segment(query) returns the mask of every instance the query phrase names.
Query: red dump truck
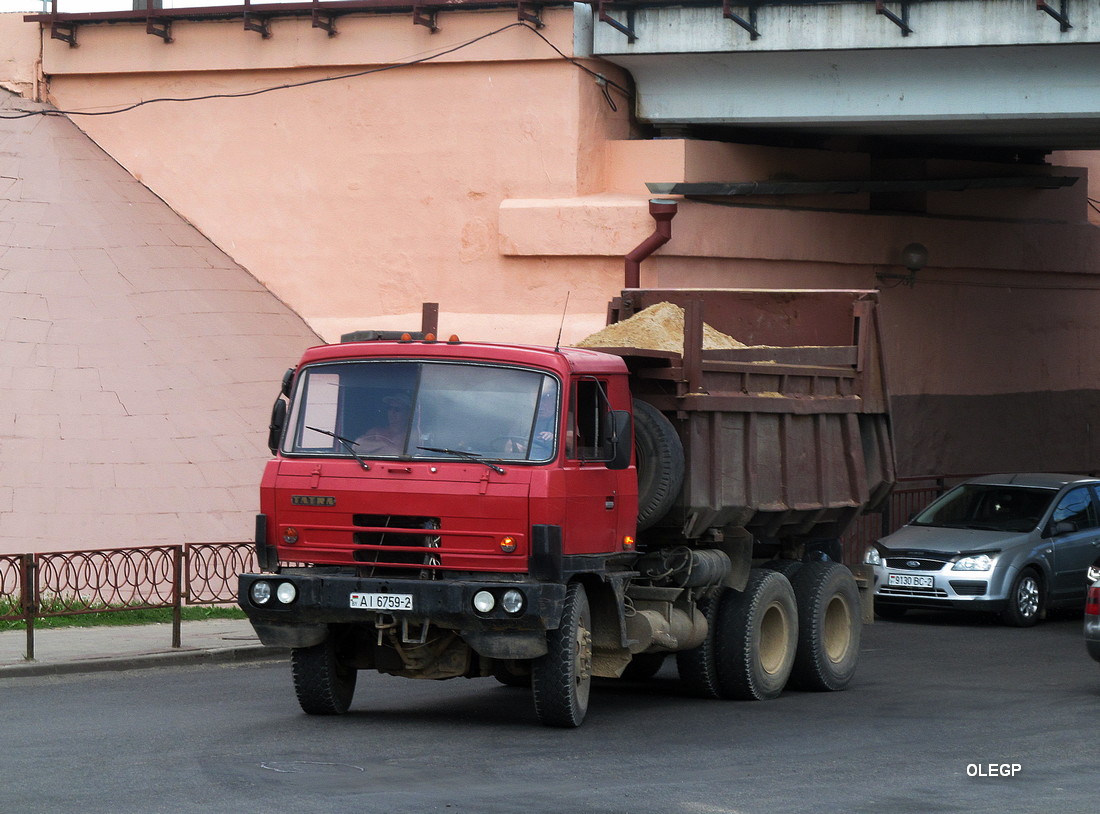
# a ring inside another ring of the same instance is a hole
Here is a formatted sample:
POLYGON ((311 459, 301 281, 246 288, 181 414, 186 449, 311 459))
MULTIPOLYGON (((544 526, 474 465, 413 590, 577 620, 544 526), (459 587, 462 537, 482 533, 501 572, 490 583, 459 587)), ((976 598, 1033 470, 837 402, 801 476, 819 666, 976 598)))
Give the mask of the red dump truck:
POLYGON ((874 291, 629 290, 611 302, 610 322, 622 321, 657 303, 675 303, 684 311, 683 350, 511 346, 435 339, 436 309, 427 306, 421 332, 400 336, 367 330, 309 350, 286 376, 273 414, 256 540, 259 572, 240 575, 239 602, 265 645, 291 648, 295 693, 307 714, 338 714, 350 706, 359 669, 429 679, 488 677, 532 690, 536 718, 546 725, 578 727, 587 712, 592 677, 646 679, 674 652, 680 678, 697 695, 714 698, 767 699, 790 687, 843 690, 857 667, 861 622, 860 593, 851 572, 839 562, 838 539, 855 516, 885 498, 895 478, 874 291), (704 350, 704 324, 750 346, 704 350))

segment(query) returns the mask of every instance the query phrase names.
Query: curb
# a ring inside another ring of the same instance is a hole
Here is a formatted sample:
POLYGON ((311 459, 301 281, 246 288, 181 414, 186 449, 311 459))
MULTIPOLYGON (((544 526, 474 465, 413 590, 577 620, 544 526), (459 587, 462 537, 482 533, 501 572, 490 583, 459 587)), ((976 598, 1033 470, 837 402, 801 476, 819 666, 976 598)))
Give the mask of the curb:
POLYGON ((114 672, 172 666, 203 665, 236 662, 278 661, 289 657, 290 649, 256 645, 251 646, 210 649, 195 649, 98 658, 59 662, 41 662, 31 661, 20 664, 0 665, 0 679, 89 673, 114 672))

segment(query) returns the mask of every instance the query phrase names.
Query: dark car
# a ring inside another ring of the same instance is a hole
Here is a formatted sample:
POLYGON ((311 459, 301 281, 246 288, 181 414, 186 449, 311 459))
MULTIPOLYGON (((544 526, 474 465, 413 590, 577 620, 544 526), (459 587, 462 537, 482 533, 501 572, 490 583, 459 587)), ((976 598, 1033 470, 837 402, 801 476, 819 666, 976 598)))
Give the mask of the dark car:
POLYGON ((907 525, 876 543, 868 553, 867 562, 875 566, 875 609, 883 617, 903 615, 910 608, 957 609, 993 612, 1009 625, 1026 626, 1037 623, 1049 607, 1081 607, 1085 599, 1086 571, 1100 553, 1100 479, 1058 474, 1005 474, 980 477, 956 486, 915 516, 907 525))

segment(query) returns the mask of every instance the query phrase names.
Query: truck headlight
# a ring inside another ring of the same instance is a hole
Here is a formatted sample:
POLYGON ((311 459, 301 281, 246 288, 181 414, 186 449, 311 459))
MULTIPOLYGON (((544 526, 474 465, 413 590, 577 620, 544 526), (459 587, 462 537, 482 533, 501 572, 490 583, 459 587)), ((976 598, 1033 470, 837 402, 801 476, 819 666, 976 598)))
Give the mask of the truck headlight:
POLYGON ((994 558, 986 554, 979 554, 962 557, 953 564, 952 570, 957 571, 987 571, 991 570, 995 562, 994 558))
POLYGON ((297 590, 295 584, 288 582, 281 582, 276 589, 276 597, 281 604, 288 605, 295 601, 297 597, 297 590))
POLYGON ((483 613, 488 613, 492 611, 495 606, 495 598, 492 593, 486 590, 481 590, 476 593, 473 598, 473 605, 476 611, 483 613))
POLYGON ((250 597, 253 603, 257 605, 264 605, 268 603, 272 596, 272 588, 270 583, 264 580, 260 580, 253 583, 249 591, 250 597))
POLYGON ((507 613, 515 615, 522 611, 525 603, 523 594, 519 590, 513 589, 509 589, 503 594, 501 602, 502 607, 507 613))

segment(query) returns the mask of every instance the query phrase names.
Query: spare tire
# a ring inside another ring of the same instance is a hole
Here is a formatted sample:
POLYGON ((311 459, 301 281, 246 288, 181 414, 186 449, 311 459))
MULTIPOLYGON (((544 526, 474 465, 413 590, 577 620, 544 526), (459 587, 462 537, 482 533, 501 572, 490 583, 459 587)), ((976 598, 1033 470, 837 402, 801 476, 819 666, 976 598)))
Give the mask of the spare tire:
POLYGON ((648 403, 635 399, 633 403, 635 446, 639 500, 637 528, 643 530, 652 526, 670 510, 681 490, 684 474, 684 456, 683 445, 671 422, 658 410, 648 403))

